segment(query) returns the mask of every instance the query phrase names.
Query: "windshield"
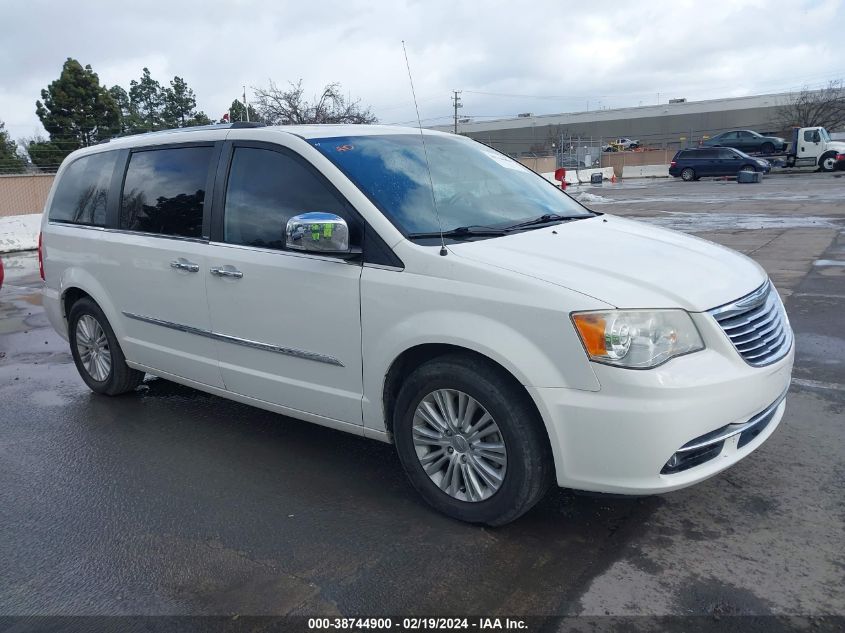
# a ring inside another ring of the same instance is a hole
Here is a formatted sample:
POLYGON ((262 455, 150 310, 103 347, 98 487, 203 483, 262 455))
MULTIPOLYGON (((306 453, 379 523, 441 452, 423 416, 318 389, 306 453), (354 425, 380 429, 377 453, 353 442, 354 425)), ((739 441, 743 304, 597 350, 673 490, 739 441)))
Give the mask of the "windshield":
POLYGON ((819 128, 819 130, 820 136, 823 141, 827 142, 831 141, 829 134, 826 129, 822 127, 823 128, 819 128))
POLYGON ((438 218, 439 213, 443 231, 452 231, 460 227, 505 227, 549 214, 570 217, 588 217, 592 214, 551 183, 515 161, 479 143, 461 138, 427 134, 425 140, 437 206, 435 210, 420 134, 398 134, 310 139, 310 143, 342 170, 394 224, 406 234, 438 232, 441 228, 438 218))

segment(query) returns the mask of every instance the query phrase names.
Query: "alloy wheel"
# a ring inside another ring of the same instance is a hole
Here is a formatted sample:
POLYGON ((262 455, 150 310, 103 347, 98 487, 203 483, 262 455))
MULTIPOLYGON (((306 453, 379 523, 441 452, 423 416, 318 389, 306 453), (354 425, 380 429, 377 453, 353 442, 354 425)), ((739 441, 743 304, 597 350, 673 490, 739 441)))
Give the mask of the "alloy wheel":
POLYGON ((75 336, 76 345, 81 364, 93 380, 100 382, 107 380, 111 372, 112 358, 106 333, 98 321, 92 315, 84 314, 77 322, 75 336))
POLYGON ((465 393, 454 389, 439 389, 428 394, 420 402, 415 411, 413 423, 413 443, 419 461, 431 480, 443 491, 454 499, 470 502, 484 501, 496 493, 504 482, 507 466, 507 451, 501 431, 492 416, 477 400, 465 393))

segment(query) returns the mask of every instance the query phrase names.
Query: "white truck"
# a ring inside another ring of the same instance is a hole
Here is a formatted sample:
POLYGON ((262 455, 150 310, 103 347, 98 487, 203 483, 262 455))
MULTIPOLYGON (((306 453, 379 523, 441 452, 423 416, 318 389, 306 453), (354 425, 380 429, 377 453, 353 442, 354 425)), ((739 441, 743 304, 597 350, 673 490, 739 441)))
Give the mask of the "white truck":
POLYGON ((838 154, 845 154, 845 141, 832 140, 830 135, 824 127, 793 128, 792 141, 788 149, 786 160, 786 167, 811 167, 816 166, 823 171, 829 172, 834 170, 838 154))

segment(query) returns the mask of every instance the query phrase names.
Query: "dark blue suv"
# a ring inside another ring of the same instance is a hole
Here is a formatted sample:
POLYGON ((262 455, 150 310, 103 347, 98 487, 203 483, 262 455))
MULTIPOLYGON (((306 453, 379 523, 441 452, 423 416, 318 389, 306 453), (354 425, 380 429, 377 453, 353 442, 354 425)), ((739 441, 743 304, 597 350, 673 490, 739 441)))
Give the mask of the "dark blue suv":
POLYGON ((676 153, 670 165, 669 174, 675 177, 680 177, 685 181, 694 181, 702 177, 725 176, 736 176, 739 171, 748 171, 768 173, 772 167, 768 160, 754 158, 736 149, 723 148, 707 148, 682 150, 676 153))

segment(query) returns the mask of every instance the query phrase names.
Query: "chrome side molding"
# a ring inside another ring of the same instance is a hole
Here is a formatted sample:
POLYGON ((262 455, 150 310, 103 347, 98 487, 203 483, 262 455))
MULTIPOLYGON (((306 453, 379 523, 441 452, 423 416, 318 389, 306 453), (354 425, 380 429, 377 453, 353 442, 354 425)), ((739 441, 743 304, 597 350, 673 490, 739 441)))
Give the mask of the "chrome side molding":
POLYGON ((123 315, 129 318, 143 322, 183 332, 256 349, 272 352, 303 359, 343 367, 343 363, 335 357, 315 352, 280 346, 242 338, 163 320, 151 317, 123 311, 123 315))

